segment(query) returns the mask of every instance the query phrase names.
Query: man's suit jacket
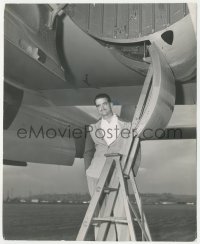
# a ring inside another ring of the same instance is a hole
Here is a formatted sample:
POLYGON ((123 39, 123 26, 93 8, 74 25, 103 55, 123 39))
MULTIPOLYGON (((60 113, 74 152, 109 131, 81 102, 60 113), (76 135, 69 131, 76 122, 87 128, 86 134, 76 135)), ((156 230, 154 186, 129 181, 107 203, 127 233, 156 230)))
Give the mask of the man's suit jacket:
POLYGON ((105 154, 108 153, 119 153, 125 155, 129 154, 128 153, 127 141, 132 140, 131 126, 131 122, 126 122, 122 120, 118 117, 118 122, 120 129, 120 133, 116 140, 108 146, 107 144, 103 137, 103 133, 101 129, 101 119, 96 122, 98 123, 92 124, 90 125, 92 129, 90 133, 87 136, 85 146, 84 159, 86 170, 86 175, 95 178, 99 178, 100 175, 106 160, 105 154))

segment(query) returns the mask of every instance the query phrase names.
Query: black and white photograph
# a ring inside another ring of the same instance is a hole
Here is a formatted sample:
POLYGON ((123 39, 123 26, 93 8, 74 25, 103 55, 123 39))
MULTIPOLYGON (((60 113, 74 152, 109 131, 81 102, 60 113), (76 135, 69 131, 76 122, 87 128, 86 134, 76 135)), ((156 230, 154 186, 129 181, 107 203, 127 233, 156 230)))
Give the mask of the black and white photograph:
POLYGON ((4 3, 2 21, 4 26, 3 35, 3 130, 2 203, 2 240, 9 241, 137 241, 191 242, 197 240, 197 31, 197 2, 121 2, 75 3, 53 2, 45 3, 23 2, 4 3))

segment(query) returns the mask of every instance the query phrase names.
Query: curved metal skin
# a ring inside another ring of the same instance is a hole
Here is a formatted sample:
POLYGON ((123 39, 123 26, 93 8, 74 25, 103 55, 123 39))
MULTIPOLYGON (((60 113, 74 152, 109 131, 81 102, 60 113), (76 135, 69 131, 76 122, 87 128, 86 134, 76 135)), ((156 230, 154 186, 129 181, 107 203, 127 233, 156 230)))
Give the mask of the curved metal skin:
MULTIPOLYGON (((20 129, 22 130, 17 132, 12 130, 4 130, 4 159, 7 159, 9 161, 16 161, 23 162, 30 162, 46 164, 68 165, 69 166, 73 164, 76 153, 76 148, 74 140, 66 137, 62 138, 61 136, 57 136, 54 138, 47 137, 47 134, 40 131, 42 133, 38 133, 38 130, 27 131, 23 128, 20 129)), ((20 162, 18 165, 20 166, 20 162)))
POLYGON ((196 75, 196 35, 193 27, 194 13, 188 10, 188 4, 184 3, 170 4, 162 3, 164 4, 79 4, 69 5, 69 16, 84 32, 91 36, 110 49, 111 53, 123 64, 131 69, 136 71, 141 74, 146 74, 148 67, 142 60, 137 60, 141 54, 140 50, 145 43, 145 42, 156 43, 157 46, 161 48, 162 53, 166 56, 166 60, 173 71, 176 80, 183 82, 193 79, 196 75), (172 36, 170 43, 166 40, 172 36), (121 46, 123 51, 120 51, 119 46, 121 46), (167 36, 167 38, 163 38, 162 35, 167 36))
MULTIPOLYGON (((44 4, 7 4, 5 7, 5 17, 4 15, 5 21, 4 23, 5 27, 5 40, 9 40, 13 44, 17 46, 20 41, 25 41, 32 47, 36 47, 42 50, 48 56, 59 66, 60 64, 57 53, 56 46, 56 30, 49 30, 47 26, 48 26, 49 15, 51 14, 50 7, 44 4)), ((24 46, 20 47, 26 51, 24 46)))
POLYGON ((3 127, 4 129, 8 129, 12 123, 16 116, 19 110, 23 99, 24 91, 21 89, 19 89, 5 82, 4 85, 4 114, 3 118, 4 120, 3 127))
POLYGON ((160 136, 161 131, 166 127, 171 117, 174 108, 175 102, 175 82, 173 74, 165 58, 159 49, 155 44, 152 44, 149 49, 152 61, 153 71, 153 75, 151 88, 144 110, 143 114, 138 124, 135 129, 138 136, 142 139, 152 139, 156 137, 156 136, 160 136))

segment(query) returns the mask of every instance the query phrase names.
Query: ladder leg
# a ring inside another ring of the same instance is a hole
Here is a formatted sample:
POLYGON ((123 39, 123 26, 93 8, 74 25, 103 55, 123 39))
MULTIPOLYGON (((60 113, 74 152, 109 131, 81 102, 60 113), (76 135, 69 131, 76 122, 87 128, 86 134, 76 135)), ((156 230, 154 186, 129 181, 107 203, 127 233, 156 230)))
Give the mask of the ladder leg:
MULTIPOLYGON (((102 241, 106 240, 106 236, 108 236, 107 240, 108 239, 113 241, 116 240, 116 232, 112 225, 109 225, 109 223, 102 223, 99 228, 99 229, 97 237, 97 241, 102 241)), ((115 205, 118 192, 114 191, 113 191, 111 192, 110 192, 106 199, 106 207, 104 212, 104 216, 110 216, 113 210, 115 205)), ((117 173, 116 167, 115 167, 110 183, 110 187, 117 188, 118 190, 119 186, 119 179, 117 173)), ((123 168, 124 167, 126 162, 127 156, 123 155, 121 162, 123 168)))
MULTIPOLYGON (((122 217, 127 218, 124 204, 123 199, 124 196, 123 195, 121 190, 119 188, 119 190, 114 207, 113 212, 114 212, 114 216, 118 217, 122 217)), ((117 237, 118 241, 130 241, 131 238, 130 233, 129 226, 126 224, 116 223, 117 237)))
MULTIPOLYGON (((134 139, 133 146, 129 145, 126 146, 131 147, 130 154, 131 155, 123 155, 121 162, 121 164, 122 168, 126 170, 127 174, 129 174, 132 164, 132 163, 135 159, 135 155, 137 151, 137 149, 139 145, 139 138, 135 137, 137 138, 134 139), (128 164, 127 161, 127 157, 128 159, 128 164)), ((108 195, 107 200, 107 202, 105 211, 104 215, 106 216, 110 216, 114 206, 116 200, 117 194, 117 192, 112 192, 108 195)), ((107 231, 108 227, 109 229, 109 224, 107 223, 102 223, 99 228, 97 239, 99 241, 104 241, 107 231)), ((116 188, 120 187, 119 186, 119 180, 117 174, 116 169, 115 169, 112 177, 110 183, 111 187, 116 188)), ((113 228, 109 230, 109 236, 114 235, 113 231, 114 229, 113 228)))
POLYGON ((149 239, 146 233, 145 228, 142 221, 140 219, 135 209, 131 203, 130 200, 128 200, 129 204, 130 207, 134 215, 135 216, 139 226, 140 226, 140 228, 142 231, 142 235, 144 236, 145 240, 149 241, 149 239))
POLYGON ((122 194, 124 205, 126 216, 128 223, 129 230, 130 236, 132 241, 136 241, 136 237, 134 228, 133 223, 129 206, 128 202, 128 198, 126 190, 126 187, 124 182, 124 178, 122 172, 122 170, 119 159, 117 159, 115 160, 116 164, 117 172, 119 178, 120 186, 120 190, 122 194))
POLYGON ((109 231, 105 234, 107 234, 105 240, 106 241, 117 241, 117 234, 116 227, 116 223, 112 223, 109 225, 107 226, 109 227, 107 231, 109 231))
POLYGON ((152 240, 148 224, 146 218, 146 217, 143 211, 142 206, 142 202, 140 197, 139 194, 135 180, 133 173, 133 171, 131 170, 129 175, 130 177, 130 181, 133 189, 137 204, 140 214, 142 221, 143 219, 143 224, 147 235, 150 242, 151 240, 152 242, 152 240))
MULTIPOLYGON (((104 241, 106 238, 106 236, 108 233, 110 241, 112 238, 112 240, 116 239, 115 227, 114 229, 113 226, 108 223, 105 222, 100 225, 97 237, 97 241, 104 241)), ((113 192, 110 192, 106 199, 103 200, 106 201, 106 207, 104 211, 104 216, 110 216, 113 210, 117 195, 117 192, 115 191, 111 191, 113 192)), ((116 174, 116 169, 115 167, 113 174, 112 179, 111 177, 110 185, 114 188, 118 188, 119 186, 119 182, 118 178, 116 174)))
POLYGON ((99 200, 103 192, 103 189, 106 182, 106 180, 110 170, 113 163, 113 159, 112 158, 108 158, 110 159, 107 159, 101 175, 98 182, 95 190, 94 195, 93 195, 88 208, 87 210, 83 221, 76 240, 82 241, 86 239, 85 238, 89 229, 90 226, 96 209, 98 205, 99 200))

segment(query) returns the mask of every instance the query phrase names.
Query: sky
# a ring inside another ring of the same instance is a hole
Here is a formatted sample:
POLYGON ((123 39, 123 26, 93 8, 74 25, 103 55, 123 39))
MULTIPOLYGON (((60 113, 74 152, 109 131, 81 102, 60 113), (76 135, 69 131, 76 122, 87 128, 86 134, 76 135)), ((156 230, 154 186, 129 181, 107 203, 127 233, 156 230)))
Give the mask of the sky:
MULTIPOLYGON (((140 192, 147 193, 163 193, 186 194, 195 194, 196 190, 196 142, 193 138, 192 140, 175 140, 151 141, 142 143, 142 156, 141 165, 136 179, 140 192)), ((71 193, 86 193, 88 192, 83 159, 76 159, 73 166, 64 166, 52 165, 33 163, 29 163, 27 167, 3 166, 3 175, 4 197, 5 197, 9 194, 10 197, 21 196, 27 196, 35 194, 56 193, 60 193, 64 194, 71 193)))

